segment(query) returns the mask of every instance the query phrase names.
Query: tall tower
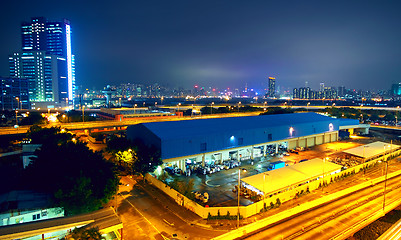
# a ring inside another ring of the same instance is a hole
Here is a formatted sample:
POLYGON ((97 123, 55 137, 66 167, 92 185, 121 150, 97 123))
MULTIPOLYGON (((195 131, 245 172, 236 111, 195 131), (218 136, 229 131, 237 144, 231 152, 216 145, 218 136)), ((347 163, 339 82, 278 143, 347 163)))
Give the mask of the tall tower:
POLYGON ((70 22, 66 19, 54 21, 41 17, 31 18, 31 22, 23 22, 21 26, 22 51, 14 54, 9 57, 10 71, 10 76, 26 78, 29 82, 30 101, 42 101, 67 102, 72 103, 74 94, 75 82, 74 55, 72 55, 70 22))
POLYGON ((324 83, 320 83, 320 86, 319 91, 322 92, 324 91, 325 87, 324 88, 324 83))
POLYGON ((275 97, 275 90, 276 92, 275 83, 275 78, 273 77, 268 77, 268 82, 269 80, 268 84, 269 84, 267 96, 268 97, 272 98, 275 97))

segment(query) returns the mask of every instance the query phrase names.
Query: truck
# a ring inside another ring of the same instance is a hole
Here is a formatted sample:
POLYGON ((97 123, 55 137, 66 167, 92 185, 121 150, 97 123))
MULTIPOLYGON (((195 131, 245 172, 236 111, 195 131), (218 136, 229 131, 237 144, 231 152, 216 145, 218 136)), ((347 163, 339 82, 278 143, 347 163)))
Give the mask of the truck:
POLYGON ((278 161, 270 163, 268 167, 268 171, 274 170, 277 169, 284 167, 285 167, 285 162, 283 161, 278 161))

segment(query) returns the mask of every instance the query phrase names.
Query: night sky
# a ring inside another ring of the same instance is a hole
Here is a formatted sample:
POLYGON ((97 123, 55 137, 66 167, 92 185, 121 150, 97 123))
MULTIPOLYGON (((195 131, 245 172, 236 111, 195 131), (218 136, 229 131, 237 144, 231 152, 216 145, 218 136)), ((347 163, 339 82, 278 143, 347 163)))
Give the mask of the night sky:
POLYGON ((43 16, 53 19, 67 18, 71 21, 73 37, 72 42, 76 60, 76 84, 88 88, 101 88, 108 84, 133 83, 157 83, 171 87, 191 88, 195 85, 223 88, 245 87, 246 82, 250 88, 262 89, 266 86, 267 76, 276 76, 276 83, 282 90, 305 86, 307 80, 308 86, 316 90, 322 81, 327 86, 344 85, 348 88, 371 90, 390 89, 392 83, 401 82, 401 1, 221 1, 217 0, 187 1, 146 0, 138 1, 37 1, 17 0, 13 1, 2 1, 0 19, 0 75, 8 76, 8 55, 21 48, 20 25, 22 21, 30 21, 30 17, 43 16))

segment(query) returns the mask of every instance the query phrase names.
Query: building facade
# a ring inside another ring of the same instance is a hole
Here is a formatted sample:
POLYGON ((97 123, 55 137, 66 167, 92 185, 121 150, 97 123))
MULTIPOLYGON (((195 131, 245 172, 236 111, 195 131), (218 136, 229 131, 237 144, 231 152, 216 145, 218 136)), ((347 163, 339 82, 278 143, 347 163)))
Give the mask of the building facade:
POLYGON ((148 145, 153 145, 160 150, 162 161, 168 165, 176 165, 185 172, 187 162, 204 165, 211 162, 222 162, 228 160, 235 160, 252 159, 257 156, 265 156, 268 148, 274 148, 276 153, 281 146, 286 149, 293 149, 299 147, 309 147, 338 140, 339 131, 347 131, 348 127, 353 128, 359 128, 359 121, 339 119, 328 117, 315 113, 296 113, 294 114, 283 114, 259 116, 193 120, 187 121, 146 123, 129 126, 127 130, 127 137, 132 140, 139 139, 148 145))
POLYGON ((0 106, 2 110, 8 109, 9 110, 26 109, 30 109, 30 104, 28 94, 28 80, 19 78, 0 77, 0 91, 1 95, 0 100, 0 106))
POLYGON ((29 100, 38 102, 51 101, 58 103, 72 104, 75 87, 75 70, 74 55, 72 55, 71 40, 71 31, 70 22, 65 19, 58 21, 52 21, 42 17, 32 18, 30 22, 24 22, 21 27, 22 47, 21 52, 15 53, 9 57, 10 76, 22 78, 26 78, 29 83, 29 100))
POLYGON ((268 88, 267 97, 273 98, 274 97, 275 97, 276 88, 275 85, 275 78, 273 77, 269 77, 268 80, 268 88))

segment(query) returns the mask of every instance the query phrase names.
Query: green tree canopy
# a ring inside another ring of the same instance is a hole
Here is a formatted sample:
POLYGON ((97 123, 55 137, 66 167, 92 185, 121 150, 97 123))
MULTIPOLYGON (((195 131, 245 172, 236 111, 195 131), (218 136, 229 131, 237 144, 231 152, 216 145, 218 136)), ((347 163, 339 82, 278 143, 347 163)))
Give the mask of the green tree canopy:
POLYGON ((73 135, 67 132, 63 131, 61 131, 60 127, 43 128, 43 127, 36 125, 32 125, 29 129, 27 133, 27 137, 32 139, 32 143, 38 144, 49 143, 59 144, 64 143, 72 139, 73 135))
POLYGON ((94 227, 90 228, 86 228, 84 225, 84 227, 76 228, 72 231, 73 232, 66 237, 62 239, 66 240, 101 240, 105 239, 101 234, 98 229, 99 228, 94 227))
POLYGON ((68 215, 92 211, 99 209, 105 203, 116 193, 119 180, 114 170, 114 165, 106 161, 100 153, 91 151, 84 143, 71 141, 60 144, 53 142, 44 142, 41 149, 35 152, 36 156, 26 170, 27 183, 33 188, 54 194, 55 205, 63 207, 68 215))
POLYGON ((46 119, 43 117, 42 117, 41 113, 37 112, 30 112, 27 117, 22 118, 20 122, 20 125, 27 125, 42 124, 46 123, 46 119))
POLYGON ((132 142, 125 137, 121 137, 115 136, 113 135, 109 141, 107 142, 107 146, 106 150, 112 153, 115 153, 119 151, 125 151, 133 147, 133 146, 132 142))
POLYGON ((145 145, 142 141, 136 140, 133 143, 133 148, 136 153, 137 157, 137 159, 133 164, 133 172, 136 173, 143 175, 149 172, 153 172, 157 167, 163 163, 161 159, 161 155, 159 150, 153 145, 149 146, 145 145))

